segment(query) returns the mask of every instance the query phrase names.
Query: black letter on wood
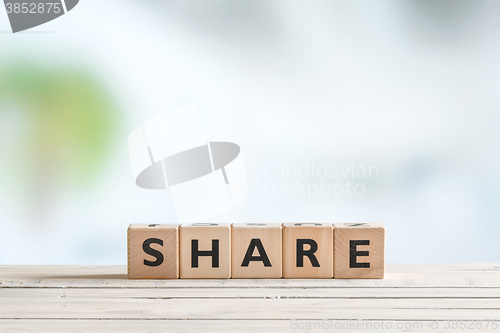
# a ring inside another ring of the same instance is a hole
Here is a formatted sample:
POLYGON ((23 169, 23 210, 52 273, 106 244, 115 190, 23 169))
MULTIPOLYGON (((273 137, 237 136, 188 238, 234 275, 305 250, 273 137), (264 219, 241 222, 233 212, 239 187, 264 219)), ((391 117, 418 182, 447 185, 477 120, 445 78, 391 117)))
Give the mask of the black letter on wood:
POLYGON ((212 258, 212 268, 218 268, 219 266, 219 240, 217 239, 213 239, 212 242, 212 250, 210 251, 199 251, 198 248, 198 240, 193 238, 192 243, 192 262, 191 267, 194 268, 198 268, 198 260, 199 256, 211 256, 212 258))
POLYGON ((370 268, 370 263, 358 263, 357 261, 357 257, 360 256, 369 256, 369 251, 357 251, 357 245, 370 245, 370 241, 368 240, 350 240, 350 250, 349 267, 352 268, 370 268))
POLYGON ((265 250, 262 244, 260 239, 252 239, 250 243, 241 266, 244 267, 248 267, 251 260, 252 261, 261 261, 263 262, 265 267, 272 267, 272 266, 265 250), (253 256, 253 252, 256 247, 259 253, 259 256, 253 256))
POLYGON ((303 257, 306 256, 308 257, 313 267, 320 267, 319 263, 314 253, 317 251, 318 247, 317 243, 314 240, 310 239, 297 239, 296 258, 296 263, 297 267, 303 267, 303 257), (306 251, 304 249, 304 244, 308 244, 310 247, 310 249, 306 251))
POLYGON ((163 246, 163 242, 161 239, 155 238, 149 238, 143 242, 143 248, 144 252, 156 258, 156 260, 155 261, 151 261, 144 259, 144 265, 155 267, 160 265, 164 262, 164 258, 163 254, 159 251, 155 249, 151 248, 151 244, 154 243, 163 246))

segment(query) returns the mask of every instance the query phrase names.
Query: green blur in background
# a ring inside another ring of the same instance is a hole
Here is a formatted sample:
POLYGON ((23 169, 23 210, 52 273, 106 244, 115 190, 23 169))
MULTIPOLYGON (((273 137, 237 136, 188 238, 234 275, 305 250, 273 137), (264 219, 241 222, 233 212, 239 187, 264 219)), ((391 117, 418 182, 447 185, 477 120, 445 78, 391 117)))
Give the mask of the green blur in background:
POLYGON ((14 126, 16 140, 4 144, 6 149, 12 149, 14 154, 2 154, 10 157, 4 161, 5 181, 10 183, 8 196, 15 201, 25 201, 32 212, 44 216, 58 193, 70 189, 84 189, 92 186, 98 180, 117 133, 120 119, 114 101, 98 78, 78 67, 51 67, 16 61, 5 64, 0 70, 0 116, 11 120, 2 122, 4 126, 14 126), (16 127, 15 123, 22 123, 22 127, 16 127))

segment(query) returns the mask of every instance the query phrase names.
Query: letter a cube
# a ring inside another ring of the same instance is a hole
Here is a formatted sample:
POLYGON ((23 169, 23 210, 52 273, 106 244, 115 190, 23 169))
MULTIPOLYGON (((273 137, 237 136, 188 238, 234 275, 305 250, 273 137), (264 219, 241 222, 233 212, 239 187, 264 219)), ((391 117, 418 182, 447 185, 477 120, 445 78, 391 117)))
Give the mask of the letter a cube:
POLYGON ((335 252, 334 265, 334 278, 353 278, 357 279, 366 278, 372 279, 384 277, 385 269, 385 227, 380 223, 336 223, 334 230, 334 248, 335 252))
POLYGON ((179 250, 179 236, 178 231, 180 227, 176 224, 130 224, 128 231, 128 277, 131 279, 174 279, 179 278, 179 262, 178 258, 179 250))
POLYGON ((285 223, 283 226, 283 278, 333 278, 333 236, 332 225, 329 223, 285 223))
POLYGON ((232 278, 282 278, 282 231, 281 224, 277 223, 239 223, 232 225, 232 232, 231 239, 232 253, 231 257, 232 263, 232 278))
POLYGON ((180 278, 200 278, 204 279, 209 278, 215 278, 226 279, 231 277, 230 244, 231 229, 229 224, 209 223, 195 223, 180 226, 180 278))

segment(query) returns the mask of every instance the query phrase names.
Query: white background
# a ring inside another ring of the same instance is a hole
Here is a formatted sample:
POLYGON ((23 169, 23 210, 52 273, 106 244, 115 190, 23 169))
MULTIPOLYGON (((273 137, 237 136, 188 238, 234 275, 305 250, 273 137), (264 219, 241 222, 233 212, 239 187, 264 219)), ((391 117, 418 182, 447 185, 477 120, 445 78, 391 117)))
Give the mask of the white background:
MULTIPOLYGON (((113 150, 102 165, 103 177, 87 190, 69 189, 58 193, 47 220, 25 215, 30 205, 21 199, 13 200, 9 194, 17 185, 0 184, 0 264, 126 264, 126 229, 130 223, 172 223, 178 220, 168 191, 143 190, 135 186, 128 155, 127 136, 138 125, 169 110, 196 102, 208 140, 235 142, 241 146, 250 181, 265 181, 283 186, 290 183, 308 184, 319 180, 304 178, 257 177, 255 169, 295 166, 378 166, 378 177, 358 180, 367 188, 363 196, 249 195, 239 206, 209 221, 230 222, 383 222, 387 229, 387 262, 499 262, 500 256, 497 245, 500 230, 500 127, 500 64, 500 3, 492 1, 258 1, 205 0, 201 1, 154 1, 82 0, 71 12, 54 21, 22 33, 12 34, 6 13, 0 9, 0 65, 6 65, 19 57, 49 68, 67 64, 81 67, 102 79, 119 106, 121 121, 113 150)), ((2 161, 20 163, 22 151, 15 150, 30 116, 0 105, 0 180, 10 176, 2 161)))

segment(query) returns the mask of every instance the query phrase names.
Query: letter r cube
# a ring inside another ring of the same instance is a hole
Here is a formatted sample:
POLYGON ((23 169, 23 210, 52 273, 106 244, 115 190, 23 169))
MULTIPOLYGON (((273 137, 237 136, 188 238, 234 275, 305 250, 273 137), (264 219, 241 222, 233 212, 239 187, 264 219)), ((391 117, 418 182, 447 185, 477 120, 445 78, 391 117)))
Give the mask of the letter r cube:
POLYGON ((283 278, 333 278, 333 236, 332 225, 329 223, 285 223, 283 226, 283 278))

